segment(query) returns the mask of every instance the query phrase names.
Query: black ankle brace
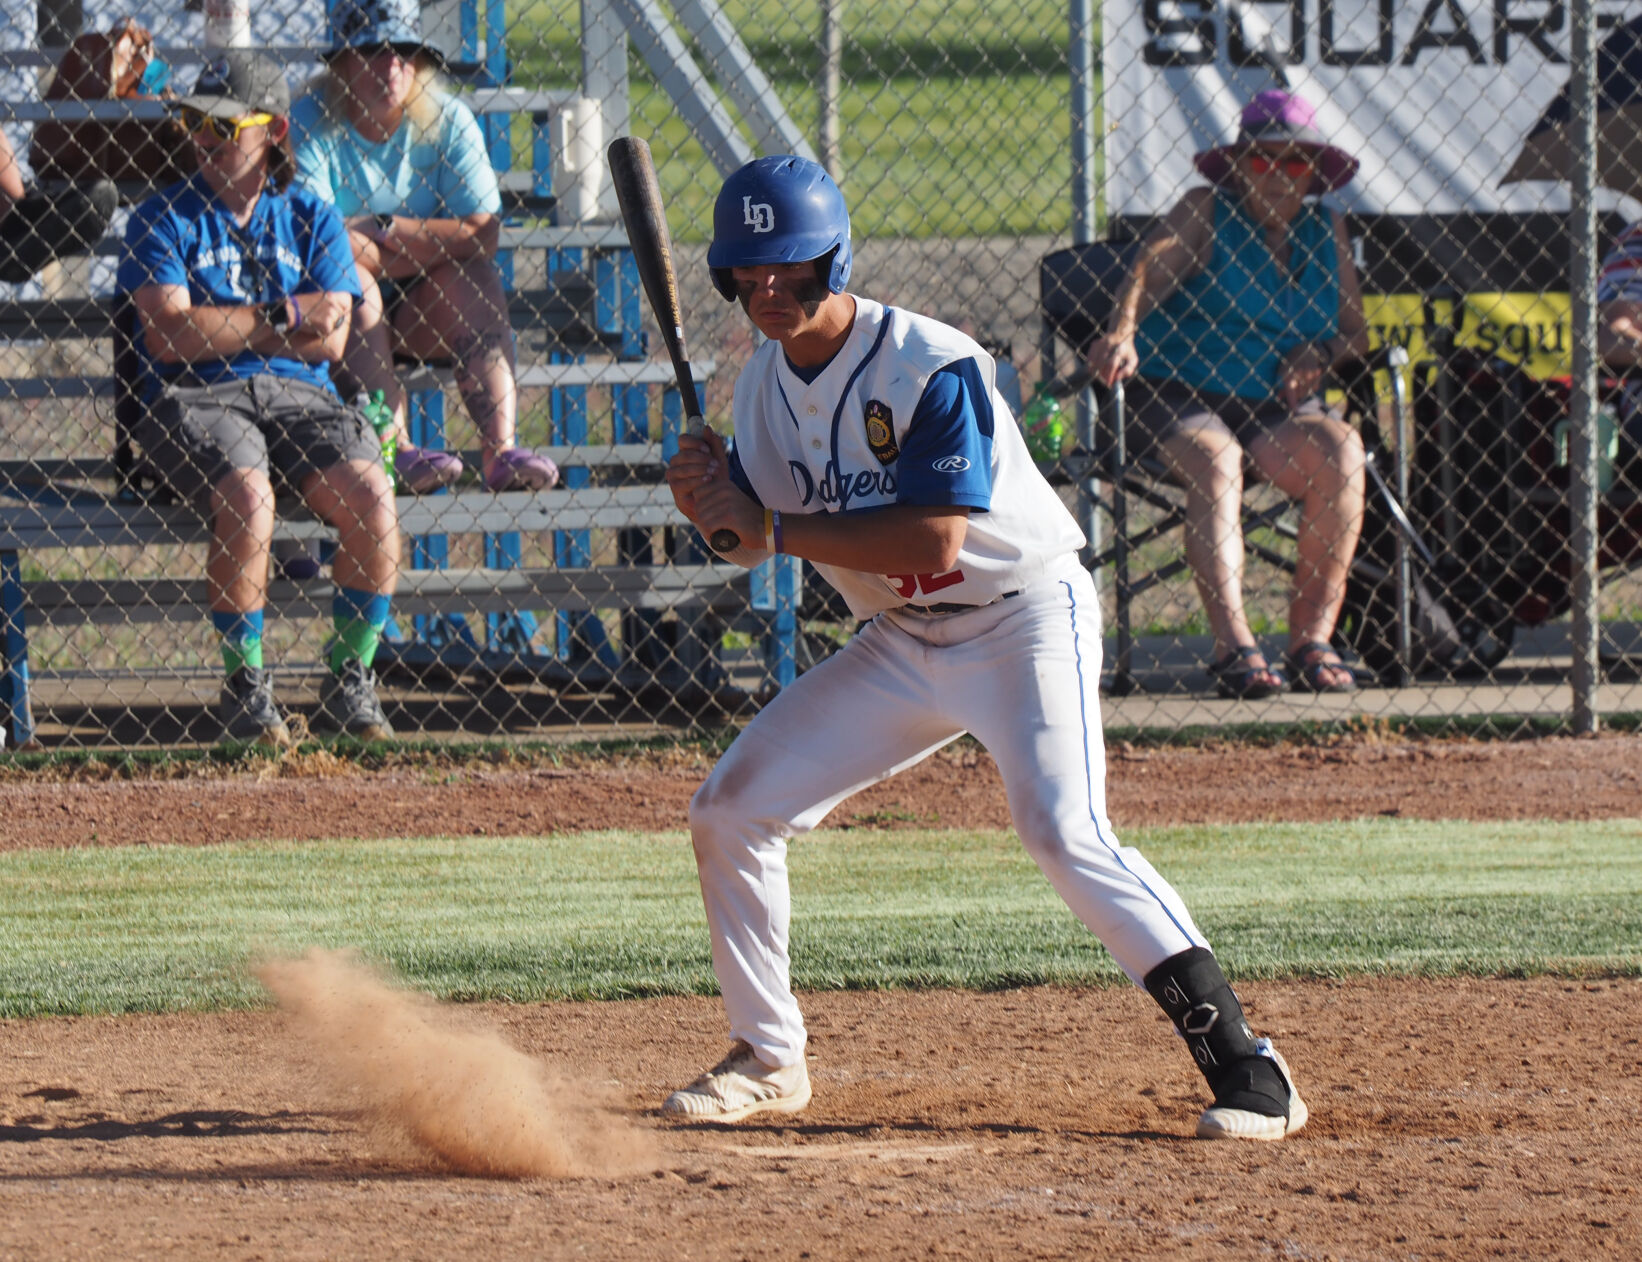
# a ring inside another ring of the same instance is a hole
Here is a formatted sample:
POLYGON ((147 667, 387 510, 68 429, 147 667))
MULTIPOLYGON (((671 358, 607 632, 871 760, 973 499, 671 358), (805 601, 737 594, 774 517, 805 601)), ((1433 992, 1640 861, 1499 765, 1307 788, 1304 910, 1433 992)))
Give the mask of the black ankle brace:
MULTIPOLYGON (((1249 1089, 1251 1075, 1262 1080, 1267 1076, 1249 1062, 1258 1056, 1255 1040, 1239 1002, 1211 951, 1202 947, 1190 949, 1163 962, 1145 975, 1144 985, 1181 1034, 1219 1103, 1224 1089, 1233 1093, 1249 1089)), ((1274 1086, 1280 1084, 1277 1072, 1272 1065, 1270 1077, 1274 1086)), ((1286 1092, 1277 1097, 1286 1100, 1286 1092)))

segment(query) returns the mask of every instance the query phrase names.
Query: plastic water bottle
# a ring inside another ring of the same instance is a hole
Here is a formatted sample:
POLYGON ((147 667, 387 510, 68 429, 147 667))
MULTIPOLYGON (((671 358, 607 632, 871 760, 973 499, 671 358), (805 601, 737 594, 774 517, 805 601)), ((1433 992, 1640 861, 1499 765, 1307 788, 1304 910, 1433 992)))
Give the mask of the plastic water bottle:
POLYGON ((1041 382, 1021 415, 1021 425, 1029 451, 1034 461, 1042 464, 1060 459, 1066 436, 1065 415, 1058 401, 1046 385, 1041 382))
POLYGON ((397 445, 393 411, 386 401, 385 391, 378 389, 366 399, 362 394, 358 405, 377 434, 382 449, 384 466, 390 486, 397 488, 395 469, 397 445))
MULTIPOLYGON (((1600 494, 1611 492, 1615 481, 1621 425, 1616 409, 1609 404, 1600 403, 1596 409, 1597 487, 1600 494)), ((1570 467, 1571 421, 1562 420, 1553 429, 1556 468, 1570 467)))

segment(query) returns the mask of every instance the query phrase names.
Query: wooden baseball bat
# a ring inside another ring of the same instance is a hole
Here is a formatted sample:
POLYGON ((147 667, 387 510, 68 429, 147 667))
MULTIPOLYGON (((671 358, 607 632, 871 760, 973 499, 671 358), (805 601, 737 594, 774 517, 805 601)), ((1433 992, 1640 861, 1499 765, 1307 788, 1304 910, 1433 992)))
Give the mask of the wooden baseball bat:
MULTIPOLYGON (((704 427, 701 404, 685 350, 683 322, 668 230, 660 190, 648 143, 632 136, 614 139, 606 151, 619 206, 637 267, 671 361, 684 406, 687 429, 693 434, 700 434, 704 427)), ((715 531, 709 542, 720 553, 731 551, 741 544, 737 535, 727 528, 715 531)))

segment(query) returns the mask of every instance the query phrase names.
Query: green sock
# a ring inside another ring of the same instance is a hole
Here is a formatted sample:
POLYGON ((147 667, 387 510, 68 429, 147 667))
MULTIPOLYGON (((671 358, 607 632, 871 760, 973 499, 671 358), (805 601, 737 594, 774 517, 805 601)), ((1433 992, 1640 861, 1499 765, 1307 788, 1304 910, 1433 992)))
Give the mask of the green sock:
POLYGON ((358 659, 366 669, 370 668, 381 637, 381 630, 366 619, 351 619, 333 618, 335 634, 330 643, 328 659, 331 670, 336 673, 347 660, 358 659))
POLYGON ((231 675, 243 667, 260 669, 264 666, 262 641, 259 637, 238 642, 223 641, 221 648, 226 673, 231 675))
POLYGON ((382 633, 388 622, 391 598, 387 595, 348 587, 339 587, 334 594, 332 611, 335 636, 328 649, 329 666, 333 672, 339 672, 345 662, 356 659, 368 670, 374 658, 382 633))
POLYGON ((231 675, 245 667, 261 669, 264 665, 262 639, 263 611, 259 609, 248 613, 212 611, 211 618, 214 626, 221 636, 221 650, 227 674, 231 675))

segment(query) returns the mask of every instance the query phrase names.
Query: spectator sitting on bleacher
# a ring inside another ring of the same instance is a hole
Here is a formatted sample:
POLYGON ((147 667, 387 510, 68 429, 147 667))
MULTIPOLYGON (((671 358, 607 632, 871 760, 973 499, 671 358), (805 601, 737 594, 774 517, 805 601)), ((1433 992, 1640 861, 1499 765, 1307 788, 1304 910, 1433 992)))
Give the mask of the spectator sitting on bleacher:
POLYGON ((1299 505, 1295 580, 1289 614, 1289 662, 1296 687, 1317 692, 1350 692, 1356 679, 1330 645, 1364 514, 1365 461, 1359 434, 1323 399, 1323 377, 1336 362, 1368 353, 1367 326, 1343 218, 1308 198, 1347 184, 1359 164, 1318 135, 1311 105, 1283 90, 1268 90, 1244 108, 1235 143, 1196 154, 1195 165, 1212 186, 1190 190, 1140 246, 1106 332, 1088 350, 1089 367, 1105 384, 1139 374, 1129 393, 1130 450, 1143 455, 1153 447, 1186 490, 1186 550, 1216 645, 1211 671, 1223 696, 1253 699, 1279 692, 1288 681, 1256 646, 1243 603, 1241 511, 1244 453, 1263 477, 1299 505))
POLYGON ((23 283, 60 256, 86 252, 102 237, 118 205, 117 187, 107 179, 93 181, 84 188, 66 184, 48 190, 28 188, 5 131, 0 130, 0 282, 23 283))
POLYGON ((133 298, 145 365, 147 405, 133 432, 147 459, 178 494, 202 507, 216 535, 208 560, 212 621, 220 633, 227 675, 222 710, 229 737, 278 746, 291 741, 262 660, 262 629, 275 510, 275 483, 295 489, 317 515, 336 529, 334 625, 318 723, 368 740, 391 736, 370 669, 397 579, 399 542, 396 513, 378 439, 361 413, 343 404, 331 384, 328 365, 340 359, 359 288, 341 215, 315 195, 291 185, 296 166, 289 142, 289 92, 280 66, 259 54, 234 49, 205 67, 180 107, 198 152, 199 173, 139 204, 128 225, 116 287, 133 298))
POLYGON ((292 112, 300 182, 345 215, 364 296, 354 318, 344 365, 346 375, 366 393, 383 391, 394 412, 398 446, 396 467, 402 487, 418 494, 454 483, 463 468, 453 453, 412 447, 405 425, 408 399, 394 372, 393 356, 453 364, 459 391, 481 441, 484 484, 493 491, 543 489, 557 482, 557 467, 537 453, 515 446, 517 413, 515 345, 503 280, 494 257, 499 244, 501 198, 483 134, 471 110, 438 82, 443 58, 422 41, 417 0, 339 0, 331 15, 331 42, 325 70, 292 112))

